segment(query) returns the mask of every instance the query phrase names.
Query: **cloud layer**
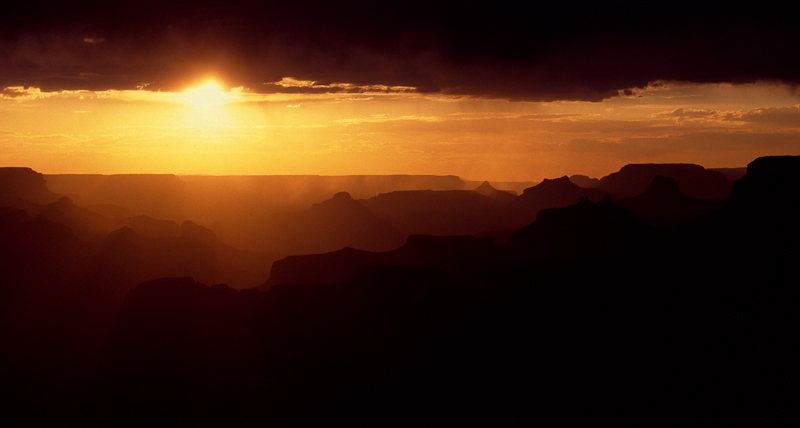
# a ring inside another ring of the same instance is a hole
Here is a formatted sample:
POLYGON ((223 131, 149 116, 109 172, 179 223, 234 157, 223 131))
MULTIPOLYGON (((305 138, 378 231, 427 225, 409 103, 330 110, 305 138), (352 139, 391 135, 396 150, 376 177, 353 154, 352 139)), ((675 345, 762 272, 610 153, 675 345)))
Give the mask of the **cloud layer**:
POLYGON ((8 6, 0 21, 0 86, 34 86, 46 91, 68 89, 183 89, 194 81, 214 74, 230 87, 242 86, 266 92, 289 88, 274 84, 287 77, 316 84, 291 88, 295 91, 344 91, 337 83, 348 84, 351 92, 362 86, 412 87, 421 92, 531 100, 600 100, 660 79, 696 82, 746 82, 772 80, 800 84, 800 56, 793 53, 800 42, 800 28, 792 11, 765 3, 718 7, 687 2, 652 5, 648 2, 557 2, 381 1, 346 0, 338 2, 281 1, 225 2, 198 1, 191 4, 144 0, 131 7, 96 1, 71 2, 58 6, 28 1, 8 6))

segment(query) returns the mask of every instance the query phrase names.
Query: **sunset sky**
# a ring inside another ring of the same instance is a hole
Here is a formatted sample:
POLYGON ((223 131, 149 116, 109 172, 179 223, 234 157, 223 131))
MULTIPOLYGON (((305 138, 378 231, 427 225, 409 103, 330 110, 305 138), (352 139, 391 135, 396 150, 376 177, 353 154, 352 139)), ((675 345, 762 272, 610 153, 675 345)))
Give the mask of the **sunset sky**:
POLYGON ((0 18, 0 166, 27 166, 44 173, 300 174, 454 174, 471 180, 526 181, 579 173, 601 178, 628 163, 657 162, 699 163, 707 167, 742 167, 760 155, 800 154, 800 29, 795 11, 760 2, 756 7, 674 1, 659 7, 632 2, 564 2, 551 3, 346 1, 338 2, 192 2, 190 8, 167 2, 140 2, 130 8, 92 1, 52 7, 32 2, 11 6, 0 18))

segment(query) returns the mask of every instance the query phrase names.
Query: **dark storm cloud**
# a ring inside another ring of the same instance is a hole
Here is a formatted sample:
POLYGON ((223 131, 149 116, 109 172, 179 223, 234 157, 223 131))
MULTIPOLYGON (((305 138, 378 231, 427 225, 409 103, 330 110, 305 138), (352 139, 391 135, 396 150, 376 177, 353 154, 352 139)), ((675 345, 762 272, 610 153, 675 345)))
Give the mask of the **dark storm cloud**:
POLYGON ((0 19, 0 86, 36 86, 46 90, 71 89, 133 89, 148 83, 148 89, 182 89, 193 80, 210 75, 224 76, 226 86, 244 86, 258 90, 285 77, 317 82, 316 89, 332 83, 415 87, 421 92, 536 100, 600 100, 657 80, 678 80, 694 82, 750 82, 769 79, 797 85, 800 81, 800 56, 793 53, 800 42, 800 31, 794 11, 764 3, 735 6, 676 2, 654 5, 649 2, 501 2, 366 1, 348 0, 337 2, 191 2, 184 4, 147 1, 119 7, 106 2, 79 2, 56 6, 28 3, 9 6, 0 19))

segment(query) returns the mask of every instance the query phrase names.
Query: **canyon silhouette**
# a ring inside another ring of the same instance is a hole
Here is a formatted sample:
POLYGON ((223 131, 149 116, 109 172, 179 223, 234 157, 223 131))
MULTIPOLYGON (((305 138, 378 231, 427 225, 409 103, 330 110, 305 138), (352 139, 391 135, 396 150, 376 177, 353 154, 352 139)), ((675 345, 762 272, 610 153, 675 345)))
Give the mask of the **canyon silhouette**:
POLYGON ((615 2, 233 0, 229 1, 47 2, 31 0, 5 3, 0 18, 0 386, 0 426, 88 426, 573 425, 784 425, 796 419, 794 355, 800 154, 800 7, 793 3, 615 2))
POLYGON ((118 426, 244 423, 306 424, 361 422, 401 424, 418 420, 504 423, 530 419, 561 422, 607 420, 662 423, 738 421, 783 422, 792 406, 793 363, 789 349, 795 336, 796 286, 800 156, 771 156, 755 159, 744 169, 709 169, 689 164, 631 164, 601 179, 578 176, 549 179, 520 191, 487 182, 466 182, 455 176, 275 176, 45 175, 28 168, 0 168, 0 376, 7 392, 2 419, 14 425, 76 421, 118 426))

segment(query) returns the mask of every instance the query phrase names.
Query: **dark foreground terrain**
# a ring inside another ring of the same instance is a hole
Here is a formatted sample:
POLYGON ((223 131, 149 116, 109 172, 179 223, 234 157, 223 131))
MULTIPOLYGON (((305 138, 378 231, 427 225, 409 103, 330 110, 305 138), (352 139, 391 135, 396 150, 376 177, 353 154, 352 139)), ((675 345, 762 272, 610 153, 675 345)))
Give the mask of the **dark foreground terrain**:
POLYGON ((272 217, 286 238, 308 225, 337 251, 287 256, 234 248, 220 241, 212 230, 193 222, 110 214, 111 206, 89 209, 50 191, 43 177, 30 170, 7 168, 0 175, 0 336, 4 426, 81 422, 108 425, 318 425, 345 422, 405 425, 418 422, 559 423, 605 421, 636 425, 715 424, 748 420, 770 425, 795 420, 795 362, 790 351, 797 337, 798 200, 800 157, 757 158, 733 185, 721 175, 695 166, 635 166, 598 181, 594 189, 579 187, 566 178, 546 181, 517 196, 482 185, 480 189, 400 190, 359 199, 332 191, 330 200, 272 217), (231 287, 217 282, 226 277, 254 287, 231 287), (563 194, 573 195, 566 204, 556 201, 563 194))

